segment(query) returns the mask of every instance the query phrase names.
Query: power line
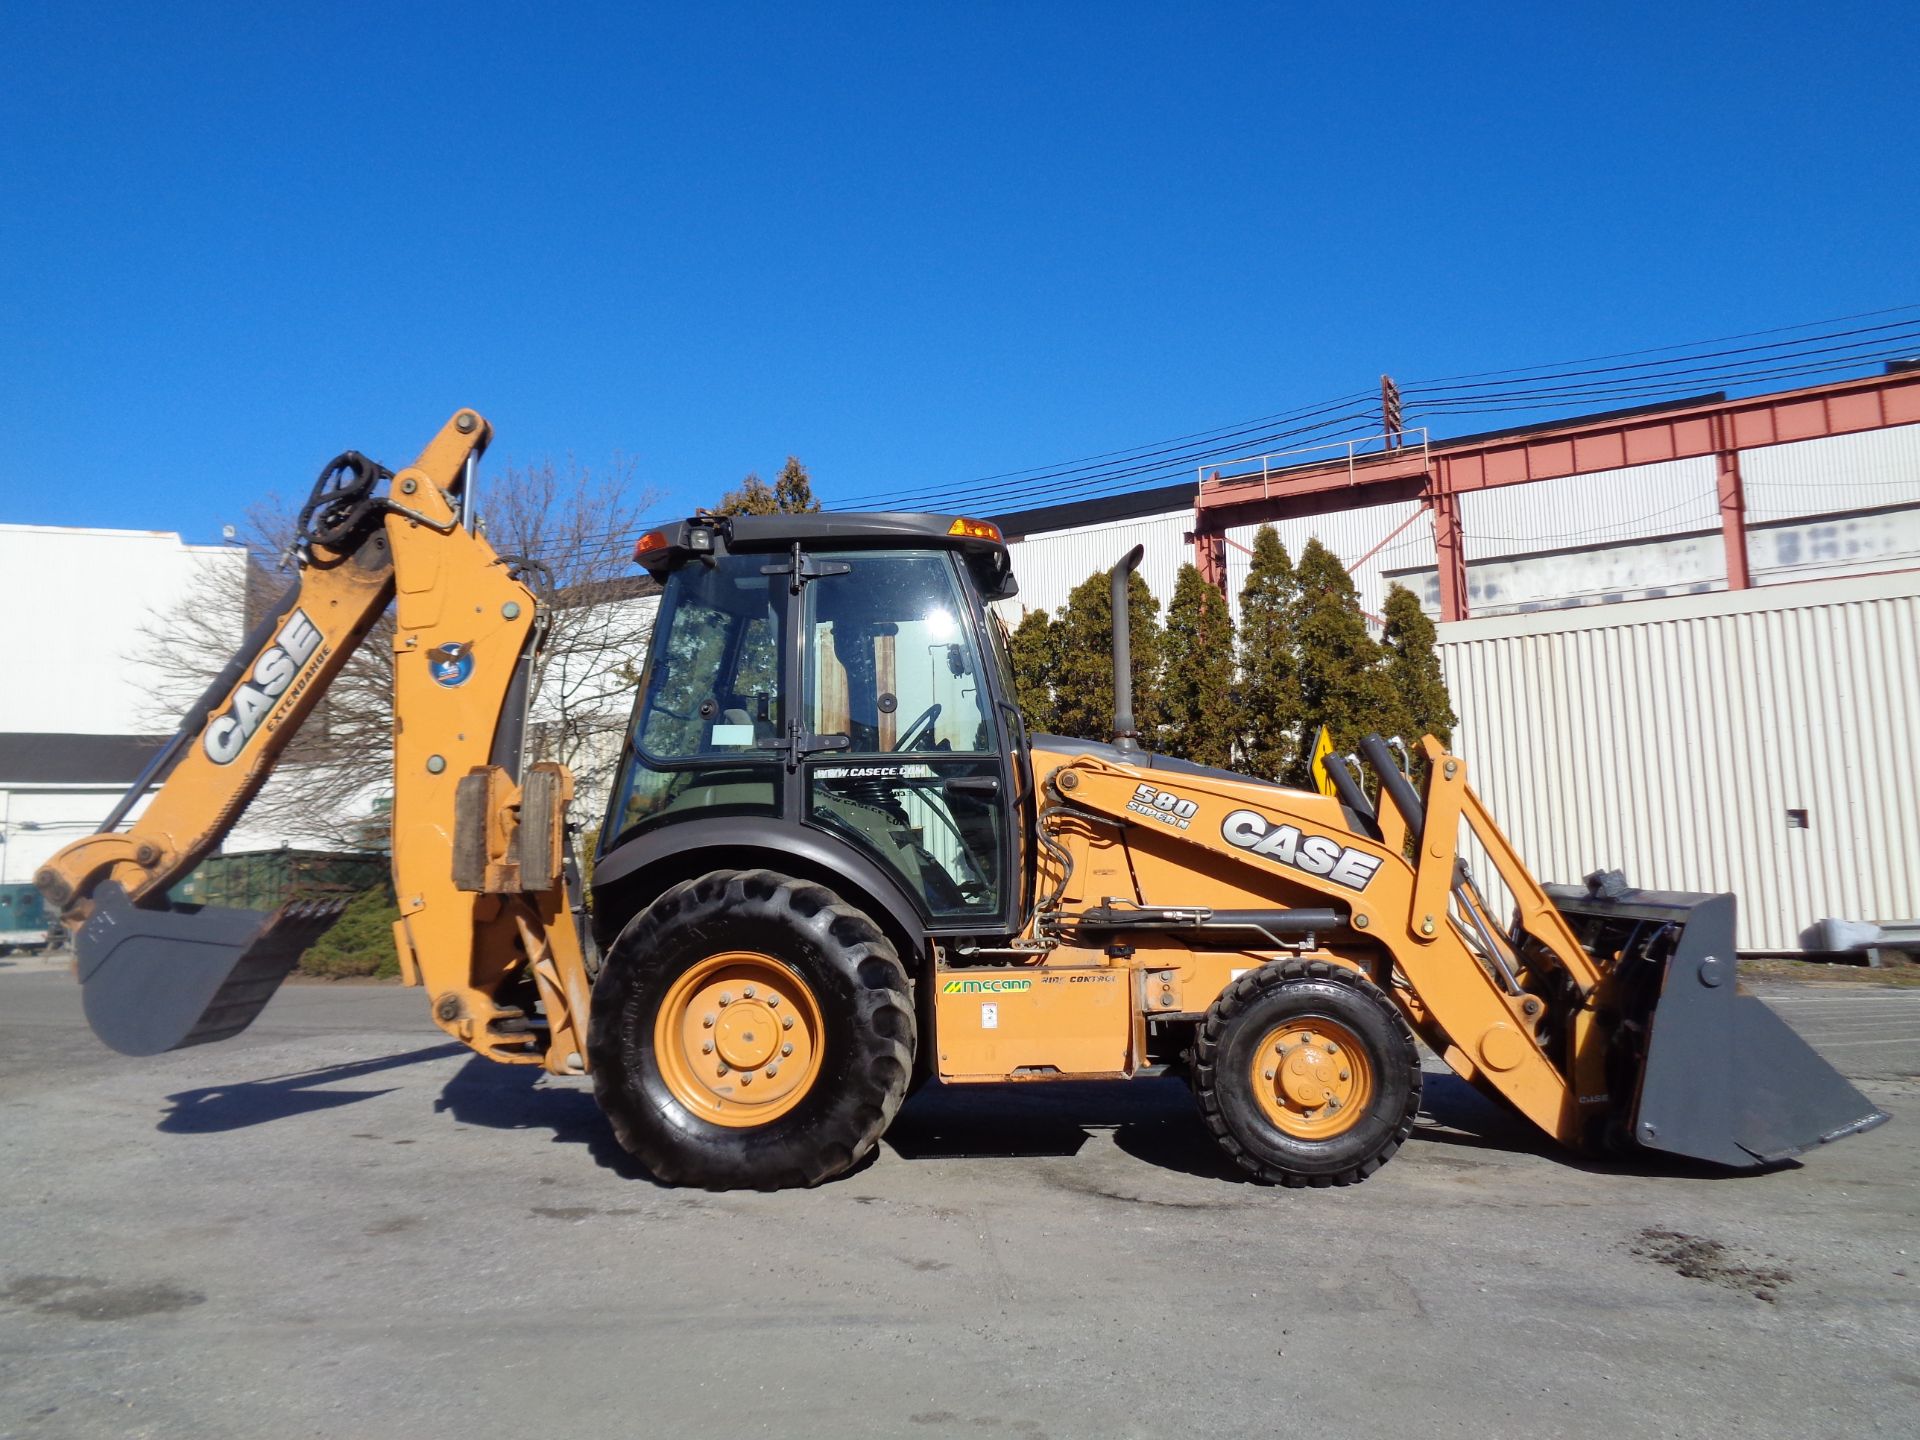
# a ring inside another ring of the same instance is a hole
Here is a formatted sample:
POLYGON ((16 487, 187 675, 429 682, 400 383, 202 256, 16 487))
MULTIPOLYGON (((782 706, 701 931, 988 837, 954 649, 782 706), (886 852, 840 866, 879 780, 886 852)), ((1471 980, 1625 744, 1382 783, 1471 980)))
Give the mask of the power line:
MULTIPOLYGON (((1562 408, 1573 402, 1617 401, 1644 398, 1672 398, 1675 387, 1670 383, 1648 383, 1493 395, 1483 399, 1445 400, 1409 406, 1409 413, 1468 416, 1477 414, 1562 408)), ((1907 351, 1891 351, 1844 360, 1830 360, 1747 372, 1711 374, 1694 382, 1697 387, 1749 384, 1765 380, 1803 379, 1855 370, 1866 361, 1900 359, 1907 351)))
POLYGON ((1410 382, 1410 386, 1429 386, 1443 382, 1490 378, 1506 375, 1523 375, 1531 371, 1583 364, 1593 364, 1608 360, 1694 349, 1700 345, 1730 343, 1737 340, 1749 339, 1894 314, 1920 310, 1919 302, 1750 332, 1616 353, 1505 369, 1466 373, 1410 382))
MULTIPOLYGON (((1246 433, 1249 428, 1308 416, 1319 412, 1312 406, 1304 406, 1297 409, 1217 428, 1149 443, 1153 445, 1175 445, 1216 436, 1228 431, 1246 433)), ((1009 471, 978 477, 972 484, 1024 476, 1043 478, 1057 467, 1081 466, 1096 461, 1135 456, 1138 452, 1130 449, 1122 449, 1022 470, 1009 471)), ((1370 392, 1360 391, 1336 400, 1316 403, 1327 408, 1368 398, 1370 392)))
MULTIPOLYGON (((1075 480, 1044 484, 1043 495, 1073 498, 1130 480, 1145 478, 1172 478, 1219 454, 1219 450, 1208 447, 1168 454, 1165 458, 1115 467, 1075 480)), ((846 502, 836 502, 832 509, 856 508, 877 503, 899 503, 933 498, 966 500, 969 508, 1002 508, 1009 502, 1036 498, 1036 482, 1021 482, 982 488, 970 483, 961 486, 945 485, 922 490, 853 497, 846 502)), ((1346 426, 1371 414, 1366 410, 1354 410, 1307 426, 1265 434, 1250 443, 1259 448, 1346 426)))
MULTIPOLYGON (((1910 355, 1909 342, 1920 342, 1920 320, 1911 318, 1720 350, 1701 348, 1920 311, 1918 303, 1727 336, 1572 360, 1443 377, 1402 387, 1411 413, 1451 416, 1549 410, 1576 403, 1670 396, 1678 382, 1698 388, 1825 374, 1910 355), (1454 382, 1513 377, 1512 383, 1480 386, 1454 382), (1599 363, 1655 355, 1672 357, 1621 365, 1599 363)), ((1146 488, 1139 482, 1180 477, 1190 468, 1218 458, 1232 441, 1257 452, 1373 417, 1371 408, 1351 408, 1373 398, 1368 390, 1243 422, 1060 462, 985 475, 971 480, 877 490, 835 501, 823 508, 837 512, 862 508, 953 508, 1001 513, 1040 504, 1095 498, 1146 488), (1270 427, 1289 421, 1313 422, 1275 430, 1270 427)), ((632 534, 607 533, 570 548, 546 547, 533 558, 593 558, 622 550, 656 521, 646 520, 632 534)))
MULTIPOLYGON (((1194 439, 1203 439, 1208 443, 1192 453, 1203 455, 1218 453, 1216 447, 1225 442, 1261 434, 1271 420, 1308 420, 1344 406, 1352 406, 1368 398, 1368 392, 1359 392, 1330 401, 1319 402, 1266 420, 1197 433, 1182 440, 1155 442, 1149 447, 1107 453, 1118 458, 1105 466, 1081 462, 1063 462, 1055 467, 1039 467, 1005 474, 1024 478, 1000 484, 991 483, 1004 477, 990 476, 918 489, 880 491, 849 498, 848 504, 889 496, 909 498, 923 494, 950 494, 963 487, 970 489, 985 486, 989 492, 1000 493, 1056 480, 1068 480, 1078 477, 1100 477, 1118 473, 1138 473, 1140 462, 1176 455, 1194 439)), ((1169 459, 1163 469, 1180 462, 1169 459)))
MULTIPOLYGON (((1685 366, 1640 374, 1623 373, 1637 367, 1614 367, 1533 377, 1541 381, 1574 380, 1582 376, 1614 373, 1614 379, 1589 381, 1588 386, 1671 382, 1686 376, 1708 374, 1730 378, 1748 369, 1789 363, 1813 356, 1858 353, 1857 360, 1881 358, 1879 353, 1891 348, 1894 356, 1905 352, 1907 342, 1920 341, 1920 325, 1908 321, 1900 326, 1880 327, 1901 332, 1832 346, 1804 346, 1790 353, 1755 355, 1752 359, 1729 361, 1719 365, 1685 366)), ((1428 405, 1480 398, 1512 398, 1525 395, 1561 393, 1553 388, 1528 389, 1523 386, 1487 387, 1464 395, 1425 401, 1428 405)), ((1405 387, 1404 396, 1438 395, 1447 390, 1471 390, 1468 386, 1423 388, 1405 387)), ((1709 355, 1679 357, 1668 366, 1677 365, 1680 360, 1707 359, 1709 355)), ((1569 393, 1576 393, 1587 386, 1576 385, 1563 388, 1569 393)), ((1812 339, 1843 338, 1836 336, 1808 337, 1812 339)), ((1867 332, 1842 332, 1850 336, 1867 332)), ((1724 355, 1748 352, 1718 352, 1724 355)))

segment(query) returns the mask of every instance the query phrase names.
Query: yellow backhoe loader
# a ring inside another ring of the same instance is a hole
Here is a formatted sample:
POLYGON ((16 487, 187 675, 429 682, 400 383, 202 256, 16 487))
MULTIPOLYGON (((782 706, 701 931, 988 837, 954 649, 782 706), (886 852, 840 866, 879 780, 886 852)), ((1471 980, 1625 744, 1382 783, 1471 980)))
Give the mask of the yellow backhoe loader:
POLYGON ((1571 1148, 1655 1150, 1738 1168, 1756 1168, 1886 1119, 1737 982, 1732 897, 1633 890, 1605 876, 1578 890, 1538 884, 1469 786, 1465 762, 1426 738, 1421 786, 1378 736, 1318 794, 1148 753, 1134 733, 1124 587, 1139 550, 1114 566, 1115 729, 1107 742, 1030 733, 1016 705, 1005 637, 988 603, 1016 593, 1008 550, 994 525, 964 517, 896 514, 697 516, 644 536, 635 555, 664 591, 585 906, 569 857, 569 772, 521 760, 529 680, 547 614, 530 574, 475 532, 475 467, 491 429, 464 409, 397 475, 350 451, 326 466, 302 515, 296 581, 97 834, 65 847, 36 880, 73 935, 87 1016, 107 1045, 144 1055, 231 1036, 252 1021, 331 912, 312 904, 266 913, 170 905, 167 892, 219 843, 355 646, 395 604, 393 866, 400 968, 442 1029, 492 1060, 588 1077, 619 1139, 660 1181, 714 1187, 812 1185, 844 1171, 875 1145, 917 1079, 959 1084, 1186 1074, 1205 1124, 1243 1168, 1268 1182, 1321 1186, 1361 1181, 1392 1156, 1414 1125, 1423 1077, 1416 1036, 1455 1072, 1571 1148))

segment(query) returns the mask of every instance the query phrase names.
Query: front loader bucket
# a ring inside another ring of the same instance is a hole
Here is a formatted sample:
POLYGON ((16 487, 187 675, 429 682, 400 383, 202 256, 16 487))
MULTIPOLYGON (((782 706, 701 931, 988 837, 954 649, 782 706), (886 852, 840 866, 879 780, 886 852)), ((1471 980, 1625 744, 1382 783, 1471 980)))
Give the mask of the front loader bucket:
POLYGON ((135 907, 117 885, 106 884, 96 893, 93 911, 75 938, 76 969, 83 988, 83 1007, 91 1028, 104 1043, 125 1055, 144 1056, 228 1038, 246 1028, 260 1012, 305 950, 336 920, 344 904, 336 901, 294 902, 272 912, 207 907, 151 909, 135 907))
POLYGON ((1603 893, 1560 886, 1545 887, 1587 950, 1610 972, 1617 1022, 1608 1053, 1608 1088, 1624 1131, 1637 1146, 1739 1168, 1755 1168, 1873 1127, 1888 1118, 1757 997, 1738 993, 1734 896, 1632 890, 1616 884, 1603 893))

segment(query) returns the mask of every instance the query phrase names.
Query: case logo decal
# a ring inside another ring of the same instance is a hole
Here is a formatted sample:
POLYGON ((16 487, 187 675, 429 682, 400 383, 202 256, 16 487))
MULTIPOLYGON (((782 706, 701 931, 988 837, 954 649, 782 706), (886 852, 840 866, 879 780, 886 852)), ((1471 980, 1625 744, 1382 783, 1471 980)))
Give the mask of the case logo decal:
POLYGON ((1311 875, 1322 876, 1355 891, 1364 891, 1383 861, 1379 858, 1345 845, 1332 837, 1304 834, 1296 825, 1272 825, 1264 816, 1250 810, 1234 810, 1222 823, 1222 837, 1230 844, 1311 875))
POLYGON ((300 608, 291 611, 269 648, 262 653, 243 682, 234 691, 227 711, 208 725, 203 740, 204 753, 216 764, 227 765, 237 759, 281 696, 286 694, 301 670, 321 647, 322 634, 300 608))

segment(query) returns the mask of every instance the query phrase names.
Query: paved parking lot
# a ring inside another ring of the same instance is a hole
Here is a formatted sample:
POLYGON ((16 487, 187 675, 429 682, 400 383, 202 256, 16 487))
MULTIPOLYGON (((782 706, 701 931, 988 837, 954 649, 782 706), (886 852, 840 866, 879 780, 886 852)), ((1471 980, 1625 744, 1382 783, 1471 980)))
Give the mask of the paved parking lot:
POLYGON ((1920 994, 1867 987, 1772 987, 1763 992, 1897 1119, 1792 1169, 1746 1179, 1651 1168, 1596 1169, 1554 1152, 1449 1077, 1435 1076, 1418 1135, 1372 1182, 1347 1192, 1289 1193, 1244 1184, 1221 1165, 1178 1084, 927 1092, 911 1103, 872 1164, 812 1193, 718 1195, 660 1190, 613 1148, 584 1085, 488 1065, 438 1037, 416 992, 366 987, 290 987, 241 1040, 140 1062, 104 1054, 86 1033, 70 978, 0 967, 0 1436, 997 1436, 1268 1435, 1303 1428, 1334 1436, 1906 1436, 1920 1427, 1920 994))

